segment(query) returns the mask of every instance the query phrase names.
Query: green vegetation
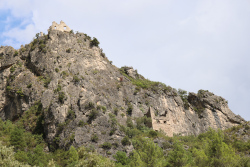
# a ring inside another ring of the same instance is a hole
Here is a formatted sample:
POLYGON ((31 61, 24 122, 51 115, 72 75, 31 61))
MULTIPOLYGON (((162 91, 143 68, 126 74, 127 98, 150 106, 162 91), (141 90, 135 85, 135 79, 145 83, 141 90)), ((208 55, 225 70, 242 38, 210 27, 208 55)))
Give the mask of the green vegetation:
POLYGON ((16 67, 12 66, 11 65, 10 72, 13 73, 14 72, 16 67))
MULTIPOLYGON (((135 149, 127 156, 126 152, 118 151, 113 156, 116 161, 112 161, 97 154, 93 146, 76 148, 72 146, 67 150, 56 149, 52 152, 44 152, 44 148, 48 146, 44 141, 41 132, 35 130, 38 121, 43 112, 41 103, 38 102, 26 112, 22 118, 14 124, 9 120, 4 122, 0 119, 0 166, 39 166, 43 167, 52 165, 57 166, 115 166, 119 167, 124 166, 134 166, 145 167, 143 166, 162 167, 191 166, 204 167, 202 166, 230 167, 237 166, 242 167, 246 167, 250 166, 250 158, 244 155, 249 154, 250 146, 250 140, 246 142, 242 141, 239 136, 234 135, 243 127, 247 133, 250 129, 249 125, 242 125, 228 129, 224 132, 220 130, 210 130, 197 136, 182 136, 166 137, 163 133, 154 131, 148 128, 141 130, 135 128, 139 125, 131 125, 128 127, 120 126, 121 130, 125 132, 126 136, 121 141, 122 145, 125 146, 132 144, 135 149), (162 148, 152 140, 157 137, 163 141, 162 148)), ((120 144, 116 143, 105 142, 99 146, 108 152, 105 154, 112 155, 110 149, 115 148, 120 144)), ((98 136, 92 133, 91 140, 98 143, 98 136)), ((74 132, 68 140, 73 141, 74 137, 74 132)), ((137 123, 145 121, 138 120, 137 123)), ((59 138, 54 140, 59 141, 59 138)), ((114 117, 114 115, 109 116, 114 117)))
POLYGON ((102 111, 106 112, 105 111, 107 110, 105 106, 101 106, 102 111))
POLYGON ((128 137, 129 136, 125 136, 121 141, 122 145, 127 146, 125 145, 130 145, 131 143, 128 137))
POLYGON ((38 101, 28 110, 24 112, 21 118, 20 118, 18 122, 19 126, 20 126, 33 133, 34 134, 40 134, 44 135, 44 114, 42 109, 42 105, 40 101, 38 101))
POLYGON ((8 91, 12 90, 11 86, 7 86, 6 89, 8 91))
POLYGON ((214 94, 208 91, 209 90, 204 90, 200 89, 197 94, 197 95, 199 98, 203 98, 205 94, 208 94, 210 96, 214 94))
POLYGON ((99 71, 95 69, 94 71, 93 69, 93 73, 94 75, 98 73, 99 71))
POLYGON ((97 142, 98 140, 98 136, 96 134, 92 134, 91 139, 92 142, 97 142))
POLYGON ((95 104, 92 102, 90 102, 85 105, 85 109, 89 110, 90 109, 94 109, 95 108, 95 104))
POLYGON ((101 146, 102 148, 107 150, 111 149, 112 145, 112 144, 108 142, 104 142, 101 146))
POLYGON ((143 130, 152 124, 152 122, 151 118, 149 118, 145 116, 144 117, 140 117, 136 119, 136 125, 137 129, 142 130, 143 130))
POLYGON ((71 120, 75 118, 75 112, 72 110, 70 109, 68 110, 67 119, 71 119, 71 120))
POLYGON ((77 75, 74 75, 73 78, 74 83, 75 82, 79 82, 80 80, 77 75))
POLYGON ((14 54, 14 56, 18 56, 18 51, 15 51, 14 54))
POLYGON ((94 119, 96 119, 99 113, 99 111, 95 109, 92 109, 90 112, 88 119, 89 117, 88 122, 90 125, 94 119))
POLYGON ((21 98, 22 96, 23 98, 24 94, 21 88, 16 92, 21 98))
POLYGON ((131 103, 129 103, 128 106, 127 111, 127 113, 130 117, 132 115, 133 107, 131 103))
POLYGON ((100 43, 95 37, 92 38, 94 39, 90 41, 91 46, 96 46, 97 48, 100 43))
POLYGON ((109 134, 111 136, 114 134, 117 129, 118 121, 117 123, 116 115, 115 115, 111 113, 109 113, 110 120, 111 124, 111 130, 109 134))
POLYGON ((186 109, 190 108, 189 107, 189 105, 187 91, 180 89, 178 89, 178 94, 181 98, 183 102, 185 110, 186 109))
POLYGON ((63 92, 59 92, 59 96, 58 97, 60 102, 63 103, 65 99, 65 93, 63 92))
POLYGON ((78 124, 79 127, 84 127, 82 126, 89 124, 87 123, 86 123, 82 120, 80 120, 78 124))
POLYGON ((114 113, 117 117, 118 113, 118 108, 116 106, 114 109, 114 113))
POLYGON ((21 49, 21 52, 25 52, 26 50, 25 46, 24 48, 23 46, 21 49))
POLYGON ((59 70, 58 67, 57 69, 56 67, 55 70, 58 74, 59 70))
POLYGON ((39 76, 38 79, 39 77, 39 81, 43 81, 44 83, 44 87, 48 88, 48 86, 51 81, 50 77, 46 76, 39 76))
POLYGON ((172 92, 172 87, 166 85, 160 82, 157 82, 151 81, 138 74, 136 70, 136 78, 131 78, 133 77, 128 76, 127 69, 129 69, 129 67, 124 66, 119 69, 122 75, 123 75, 129 79, 135 86, 137 86, 135 91, 134 94, 137 94, 139 92, 140 88, 145 89, 151 90, 152 91, 156 93, 159 91, 164 91, 165 93, 170 92, 172 92))
POLYGON ((27 86, 27 88, 31 88, 32 87, 32 83, 29 83, 27 86))
POLYGON ((68 72, 64 71, 63 70, 61 74, 63 79, 64 79, 69 76, 68 72))
POLYGON ((71 48, 69 48, 65 50, 67 51, 65 52, 70 53, 71 52, 71 48))
MULTIPOLYGON (((33 135, 25 130, 17 124, 16 125, 9 121, 3 122, 0 118, 0 156, 0 166, 16 167, 17 166, 23 167, 36 166, 40 167, 71 166, 98 166, 103 167, 107 166, 114 167, 114 163, 109 159, 95 153, 93 149, 91 150, 84 147, 81 147, 77 149, 74 147, 72 145, 68 151, 58 149, 53 152, 44 152, 44 150, 47 145, 41 137, 40 135, 33 135)), ((108 143, 106 146, 104 147, 109 147, 108 143)))
POLYGON ((59 83, 57 86, 57 89, 54 90, 55 94, 57 92, 60 92, 62 88, 62 87, 59 83))

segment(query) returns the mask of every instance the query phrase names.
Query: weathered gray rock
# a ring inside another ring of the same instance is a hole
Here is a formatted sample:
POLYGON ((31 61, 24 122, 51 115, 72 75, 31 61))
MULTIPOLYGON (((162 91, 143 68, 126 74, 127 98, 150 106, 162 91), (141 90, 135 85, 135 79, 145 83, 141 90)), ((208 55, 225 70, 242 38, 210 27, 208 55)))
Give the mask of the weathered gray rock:
MULTIPOLYGON (((107 151, 99 146, 105 142, 109 142, 113 145, 109 152, 110 156, 118 150, 124 150, 129 152, 133 149, 132 145, 128 146, 122 146, 121 141, 125 135, 119 130, 118 123, 122 125, 126 125, 126 120, 130 116, 127 112, 131 109, 131 118, 134 120, 145 115, 152 118, 152 128, 156 130, 162 129, 169 137, 175 134, 187 135, 192 134, 196 135, 209 129, 208 127, 224 129, 245 122, 240 116, 236 116, 228 107, 224 99, 209 92, 190 93, 187 99, 188 102, 184 102, 175 89, 156 83, 152 89, 138 89, 129 79, 122 75, 119 69, 110 63, 104 55, 99 47, 90 47, 90 39, 86 34, 80 33, 73 34, 73 33, 51 30, 48 35, 41 36, 30 44, 26 45, 16 52, 12 47, 1 47, 0 50, 0 115, 2 119, 8 119, 13 120, 17 119, 28 109, 38 101, 42 104, 44 115, 44 131, 46 135, 46 140, 49 144, 51 149, 56 147, 69 148, 70 145, 79 146, 83 145, 88 146, 92 145, 96 147, 98 152, 107 156, 107 151), (93 135, 96 135, 97 140, 93 141, 93 135), (188 109, 184 106, 188 104, 188 109)), ((134 79, 145 79, 132 68, 125 68, 125 74, 134 79)))

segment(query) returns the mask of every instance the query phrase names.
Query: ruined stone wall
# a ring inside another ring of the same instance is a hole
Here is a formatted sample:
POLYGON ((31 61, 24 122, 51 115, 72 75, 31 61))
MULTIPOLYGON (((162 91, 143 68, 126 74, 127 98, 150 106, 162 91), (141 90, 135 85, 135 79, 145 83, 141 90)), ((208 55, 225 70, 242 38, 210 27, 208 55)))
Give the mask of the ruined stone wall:
POLYGON ((60 24, 58 24, 54 21, 53 20, 52 26, 49 27, 48 31, 52 30, 56 30, 64 32, 69 32, 72 30, 62 21, 61 20, 60 24))

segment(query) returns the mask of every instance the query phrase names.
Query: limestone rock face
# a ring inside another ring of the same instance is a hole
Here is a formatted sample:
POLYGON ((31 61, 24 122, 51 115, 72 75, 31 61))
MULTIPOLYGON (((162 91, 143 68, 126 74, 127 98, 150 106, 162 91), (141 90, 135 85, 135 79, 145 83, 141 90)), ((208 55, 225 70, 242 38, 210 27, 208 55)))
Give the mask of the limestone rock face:
POLYGON ((105 150, 98 147, 105 142, 110 142, 113 146, 110 151, 112 155, 116 150, 124 150, 122 149, 132 150, 132 146, 122 146, 121 141, 125 135, 119 128, 118 124, 122 125, 126 125, 127 118, 131 117, 134 124, 136 118, 145 116, 153 118, 150 126, 155 130, 162 130, 168 135, 179 134, 183 135, 196 134, 206 131, 210 127, 224 129, 245 122, 240 116, 236 116, 228 107, 227 102, 221 97, 215 95, 207 91, 200 91, 196 94, 190 92, 185 102, 176 90, 169 87, 165 87, 160 84, 154 84, 153 89, 147 89, 139 88, 133 81, 138 79, 143 80, 143 77, 136 72, 133 68, 126 68, 125 74, 119 69, 110 63, 100 48, 90 44, 91 40, 86 34, 80 33, 73 33, 51 30, 48 34, 39 37, 29 44, 15 51, 12 47, 0 47, 0 115, 2 119, 17 120, 27 110, 38 102, 42 104, 42 111, 44 115, 43 122, 45 137, 51 149, 56 147, 65 148, 69 148, 71 144, 75 146, 88 145, 92 145, 96 147, 98 152, 102 154, 106 154, 105 150))

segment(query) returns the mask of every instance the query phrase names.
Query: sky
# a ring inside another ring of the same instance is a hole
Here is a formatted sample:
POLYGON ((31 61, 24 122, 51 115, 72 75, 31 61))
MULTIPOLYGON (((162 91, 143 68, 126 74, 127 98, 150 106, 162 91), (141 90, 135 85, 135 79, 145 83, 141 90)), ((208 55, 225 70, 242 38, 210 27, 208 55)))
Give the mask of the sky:
POLYGON ((155 81, 160 81, 176 89, 180 88, 192 92, 196 92, 201 89, 207 90, 228 100, 229 107, 236 114, 242 116, 245 120, 250 121, 250 55, 250 0, 194 0, 190 1, 182 0, 76 0, 0 0, 0 45, 4 46, 8 45, 18 49, 22 45, 30 43, 35 36, 36 33, 43 32, 47 34, 47 30, 54 20, 59 24, 62 19, 72 30, 85 33, 92 37, 96 37, 100 42, 100 46, 110 61, 118 67, 125 66, 131 66, 146 78, 155 81))

